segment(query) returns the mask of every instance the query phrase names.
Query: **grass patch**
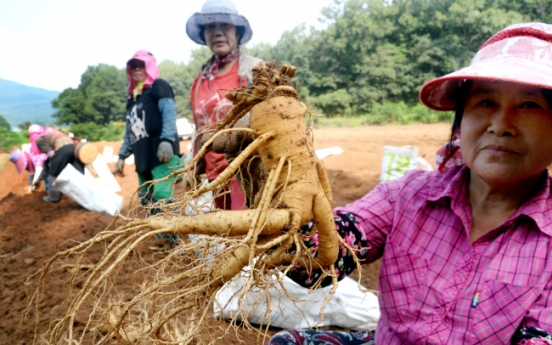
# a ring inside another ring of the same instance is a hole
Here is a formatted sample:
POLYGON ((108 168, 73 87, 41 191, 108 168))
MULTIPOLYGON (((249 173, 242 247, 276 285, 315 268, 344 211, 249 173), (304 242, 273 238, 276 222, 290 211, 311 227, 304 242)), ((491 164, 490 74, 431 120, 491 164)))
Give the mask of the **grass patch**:
POLYGON ((341 115, 329 117, 323 116, 314 116, 314 125, 319 128, 330 127, 357 127, 363 125, 377 125, 398 124, 402 125, 415 124, 424 124, 444 122, 451 123, 453 116, 453 112, 441 112, 432 110, 421 104, 417 104, 414 106, 409 106, 403 102, 395 103, 388 102, 381 104, 374 103, 371 108, 370 112, 354 116, 348 115, 341 115))

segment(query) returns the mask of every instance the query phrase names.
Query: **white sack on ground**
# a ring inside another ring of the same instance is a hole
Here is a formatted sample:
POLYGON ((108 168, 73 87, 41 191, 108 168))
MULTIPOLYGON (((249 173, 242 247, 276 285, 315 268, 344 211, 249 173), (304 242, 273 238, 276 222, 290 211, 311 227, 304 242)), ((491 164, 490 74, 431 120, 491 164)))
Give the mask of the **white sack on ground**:
MULTIPOLYGON (((347 277, 339 282, 337 290, 327 305, 324 311, 324 319, 319 326, 337 326, 353 330, 375 330, 380 316, 380 311, 377 296, 369 292, 365 293, 361 292, 356 281, 347 277)), ((322 305, 332 286, 317 290, 309 294, 308 290, 298 285, 286 276, 283 281, 283 285, 293 299, 301 302, 294 302, 287 297, 280 285, 275 285, 268 290, 270 297, 270 325, 275 327, 288 328, 307 328, 314 327, 320 319, 319 314, 322 305)), ((246 283, 248 273, 243 271, 227 283, 217 294, 214 309, 215 316, 230 319, 238 310, 238 299, 232 297, 246 283)), ((266 324, 268 320, 266 298, 264 290, 254 289, 246 295, 242 313, 247 316, 248 322, 255 324, 266 324)))
MULTIPOLYGON (((214 208, 214 200, 212 191, 208 191, 198 197, 199 198, 194 199, 185 206, 184 213, 187 216, 192 216, 198 214, 197 210, 201 213, 207 213, 211 212, 214 208)), ((192 243, 197 242, 201 243, 204 238, 208 237, 207 235, 191 234, 187 234, 188 238, 192 243)), ((217 245, 213 245, 213 243, 209 242, 210 246, 208 250, 209 253, 212 253, 223 250, 226 246, 223 244, 217 245)), ((195 254, 198 259, 202 258, 202 252, 196 252, 195 254)), ((208 184, 208 180, 206 179, 202 181, 202 186, 206 186, 208 184)), ((212 255, 208 254, 206 259, 211 260, 212 259, 212 255)))
POLYGON ((104 187, 109 191, 115 193, 121 191, 121 187, 110 170, 108 166, 104 156, 102 154, 98 154, 98 155, 93 163, 91 163, 93 168, 97 172, 98 176, 96 179, 96 183, 102 187, 104 187))
POLYGON ((120 211, 122 207, 123 197, 97 185, 88 178, 81 174, 69 163, 56 179, 54 186, 87 210, 95 212, 105 212, 112 215, 120 211))
POLYGON ((333 147, 315 150, 315 152, 316 156, 320 159, 323 159, 331 155, 336 155, 341 154, 344 152, 342 148, 338 146, 333 147))
POLYGON ((113 160, 113 157, 117 157, 119 156, 114 156, 114 149, 115 148, 105 145, 102 153, 105 161, 107 163, 114 163, 118 160, 113 160))

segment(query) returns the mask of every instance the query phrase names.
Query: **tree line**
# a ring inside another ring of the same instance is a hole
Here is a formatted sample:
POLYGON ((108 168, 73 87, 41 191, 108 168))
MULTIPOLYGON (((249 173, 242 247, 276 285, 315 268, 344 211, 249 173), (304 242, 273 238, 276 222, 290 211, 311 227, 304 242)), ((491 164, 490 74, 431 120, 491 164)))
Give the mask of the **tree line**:
MULTIPOLYGON (((510 24, 527 21, 552 22, 552 1, 548 0, 335 0, 332 4, 322 10, 321 17, 326 26, 320 30, 302 25, 285 32, 276 44, 261 44, 240 48, 248 53, 266 60, 276 60, 279 64, 290 63, 298 67, 295 82, 302 98, 327 117, 364 115, 376 109, 388 108, 391 103, 414 108, 418 102, 418 92, 424 82, 467 65, 482 43, 493 34, 510 24)), ((85 128, 91 126, 96 129, 124 119, 128 83, 125 70, 103 64, 89 67, 82 75, 79 87, 65 89, 52 103, 58 124, 75 125, 85 128)), ((173 88, 179 116, 192 118, 189 97, 192 84, 201 66, 212 54, 205 46, 193 51, 189 63, 160 62, 160 74, 173 88)))

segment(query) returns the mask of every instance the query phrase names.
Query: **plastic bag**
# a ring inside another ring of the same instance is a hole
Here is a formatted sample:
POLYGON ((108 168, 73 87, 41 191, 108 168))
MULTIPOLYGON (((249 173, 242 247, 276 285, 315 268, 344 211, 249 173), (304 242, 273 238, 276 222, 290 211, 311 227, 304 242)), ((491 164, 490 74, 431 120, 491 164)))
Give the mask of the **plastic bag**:
POLYGON ((121 191, 121 188, 119 184, 113 174, 110 170, 108 166, 104 156, 99 153, 95 160, 91 164, 95 171, 97 172, 98 176, 95 180, 95 184, 96 183, 110 191, 114 193, 121 191))
POLYGON ((404 175, 405 172, 409 170, 418 169, 419 164, 423 170, 433 170, 432 166, 422 158, 418 156, 418 151, 416 147, 412 146, 395 147, 391 146, 384 146, 384 153, 382 161, 382 166, 380 176, 380 183, 390 181, 398 178, 404 175))
MULTIPOLYGON (((191 216, 197 214, 196 210, 200 210, 200 212, 205 213, 211 212, 214 208, 214 202, 213 195, 212 191, 208 191, 201 195, 197 198, 192 200, 185 206, 184 213, 187 216, 191 216)), ((208 252, 206 259, 211 262, 213 256, 209 253, 214 253, 223 249, 224 249, 225 245, 221 243, 220 245, 212 245, 212 242, 210 242, 211 246, 207 250, 208 252)), ((207 235, 193 234, 187 234, 188 238, 192 243, 196 242, 201 243, 204 238, 208 237, 207 235)), ((200 252, 195 252, 196 258, 201 259, 204 255, 200 252)), ((202 181, 202 186, 206 186, 208 184, 208 180, 206 179, 202 181)))
POLYGON ((333 147, 315 150, 316 157, 317 156, 319 159, 323 159, 331 155, 338 155, 343 153, 344 152, 342 148, 338 146, 333 147))
MULTIPOLYGON (((310 293, 308 289, 302 287, 287 277, 283 277, 283 284, 286 290, 295 302, 288 297, 279 284, 274 285, 268 289, 270 301, 270 312, 266 314, 268 306, 266 302, 267 298, 264 291, 256 288, 249 292, 245 298, 243 309, 243 313, 250 323, 262 325, 270 322, 270 326, 285 328, 313 328, 319 320, 320 309, 332 286, 328 286, 310 293)), ((380 316, 380 311, 377 296, 369 291, 365 293, 360 290, 357 282, 347 277, 339 282, 337 290, 324 309, 324 320, 317 326, 337 326, 354 330, 375 330, 380 316)), ((217 294, 214 306, 215 317, 232 318, 238 311, 238 298, 233 297, 247 281, 249 272, 244 271, 225 284, 217 294)))
POLYGON ((99 185, 95 184, 93 180, 78 172, 71 164, 67 165, 56 179, 53 185, 66 195, 72 199, 87 210, 95 212, 105 212, 112 215, 120 211, 122 207, 123 197, 114 193, 99 185))

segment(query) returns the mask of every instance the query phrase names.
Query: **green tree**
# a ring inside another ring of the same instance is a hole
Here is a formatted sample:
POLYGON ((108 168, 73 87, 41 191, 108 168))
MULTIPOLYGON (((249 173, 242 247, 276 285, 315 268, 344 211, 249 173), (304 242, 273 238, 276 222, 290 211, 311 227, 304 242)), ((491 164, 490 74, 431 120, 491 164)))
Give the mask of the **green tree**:
POLYGON ((0 132, 10 131, 11 129, 10 125, 5 118, 1 115, 0 116, 0 132))
POLYGON ((31 125, 31 121, 24 121, 20 123, 17 126, 19 129, 23 131, 27 131, 29 126, 31 125))
MULTIPOLYGON (((320 30, 302 24, 283 33, 279 41, 273 45, 264 43, 240 48, 245 52, 266 60, 275 60, 280 64, 289 63, 299 68, 293 82, 306 103, 315 105, 328 116, 367 114, 377 104, 403 104, 399 108, 409 109, 418 103, 418 93, 422 85, 429 80, 466 66, 484 41, 497 31, 513 23, 528 21, 552 21, 552 2, 548 0, 335 0, 321 11, 321 15, 326 27, 320 30)), ((123 120, 127 81, 125 71, 108 65, 88 66, 81 78, 81 82, 77 89, 65 89, 53 103, 59 123, 69 124, 94 122, 101 125, 118 120, 123 120)), ((206 46, 192 51, 189 63, 161 62, 159 66, 161 78, 165 79, 174 90, 178 115, 192 119, 192 109, 189 101, 193 83, 202 65, 213 55, 206 46)))
POLYGON ((14 147, 18 146, 27 141, 26 136, 16 132, 11 131, 11 127, 5 118, 0 114, 0 153, 7 152, 11 151, 14 147))
POLYGON ((52 101, 52 105, 56 110, 53 116, 57 119, 58 124, 94 123, 102 125, 107 124, 113 121, 119 121, 124 119, 126 98, 127 77, 125 70, 118 70, 116 67, 103 64, 96 66, 89 66, 81 77, 81 82, 76 89, 68 88, 62 91, 57 98, 52 101))

